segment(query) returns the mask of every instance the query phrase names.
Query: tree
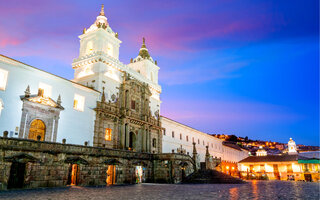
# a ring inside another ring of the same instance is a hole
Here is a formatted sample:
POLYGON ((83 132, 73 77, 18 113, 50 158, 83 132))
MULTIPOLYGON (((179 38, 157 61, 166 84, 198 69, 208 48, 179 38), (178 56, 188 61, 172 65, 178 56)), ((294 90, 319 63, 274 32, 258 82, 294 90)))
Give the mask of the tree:
POLYGON ((237 142, 238 140, 237 136, 233 135, 230 135, 227 140, 228 141, 237 142))

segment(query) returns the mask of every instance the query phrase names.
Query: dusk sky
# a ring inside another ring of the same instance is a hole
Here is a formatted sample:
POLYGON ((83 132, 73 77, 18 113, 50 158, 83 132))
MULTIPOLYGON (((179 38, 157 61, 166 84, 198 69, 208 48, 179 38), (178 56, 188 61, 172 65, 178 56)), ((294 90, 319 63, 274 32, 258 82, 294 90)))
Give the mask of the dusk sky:
POLYGON ((212 0, 204 1, 170 0, 152 1, 148 0, 88 1, 72 0, 64 1, 54 0, 50 1, 32 0, 0 0, 0 53, 52 73, 69 79, 73 78, 72 60, 79 55, 79 35, 94 22, 99 13, 101 4, 105 4, 105 13, 111 28, 119 34, 119 38, 122 42, 120 49, 120 60, 125 64, 137 56, 142 42, 142 37, 146 37, 146 44, 153 59, 157 60, 160 68, 159 81, 162 87, 161 103, 161 114, 182 123, 211 134, 233 134, 250 138, 286 142, 292 137, 298 144, 319 145, 319 0, 262 0, 258 1, 234 0, 212 0))

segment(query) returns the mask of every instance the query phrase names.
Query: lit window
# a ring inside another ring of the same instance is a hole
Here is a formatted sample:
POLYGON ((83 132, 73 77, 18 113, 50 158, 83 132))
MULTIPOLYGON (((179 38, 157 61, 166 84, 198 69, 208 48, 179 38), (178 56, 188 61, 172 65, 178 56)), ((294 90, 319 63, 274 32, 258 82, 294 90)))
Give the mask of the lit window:
POLYGON ((84 105, 85 97, 81 96, 82 95, 75 94, 74 99, 74 106, 73 104, 74 109, 80 111, 84 111, 84 105))
POLYGON ((107 141, 111 141, 112 133, 112 129, 108 128, 106 128, 105 131, 105 140, 107 141))
POLYGON ((0 90, 5 90, 6 88, 7 81, 8 75, 8 71, 1 69, 0 70, 0 90))
POLYGON ((44 93, 42 93, 44 97, 51 97, 52 92, 52 88, 51 86, 44 83, 41 83, 40 81, 39 85, 39 89, 42 89, 40 90, 44 93))

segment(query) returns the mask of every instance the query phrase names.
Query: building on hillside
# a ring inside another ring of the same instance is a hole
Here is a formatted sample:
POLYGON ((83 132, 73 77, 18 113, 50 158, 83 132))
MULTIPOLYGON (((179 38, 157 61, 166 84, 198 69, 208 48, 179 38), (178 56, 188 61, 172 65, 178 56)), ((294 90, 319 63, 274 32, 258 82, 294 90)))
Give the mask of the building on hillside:
MULTIPOLYGON (((256 156, 251 156, 244 159, 239 162, 239 169, 241 177, 247 179, 260 179, 279 180, 312 181, 319 181, 320 163, 320 157, 305 157, 307 153, 299 154, 295 152, 288 153, 280 155, 268 155, 265 153, 260 154, 256 156)), ((293 144, 291 137, 289 143, 293 144)), ((288 145, 289 147, 289 152, 292 146, 288 145)))
POLYGON ((261 145, 258 150, 256 152, 256 156, 266 156, 267 154, 267 152, 261 145))

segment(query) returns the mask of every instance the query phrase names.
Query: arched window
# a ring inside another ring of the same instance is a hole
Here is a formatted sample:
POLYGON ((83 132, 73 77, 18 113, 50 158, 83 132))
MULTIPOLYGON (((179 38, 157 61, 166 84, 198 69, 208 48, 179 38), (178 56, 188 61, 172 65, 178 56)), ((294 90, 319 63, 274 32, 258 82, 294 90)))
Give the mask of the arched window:
POLYGON ((106 128, 105 131, 105 140, 107 141, 111 141, 112 137, 112 129, 110 128, 106 128))

